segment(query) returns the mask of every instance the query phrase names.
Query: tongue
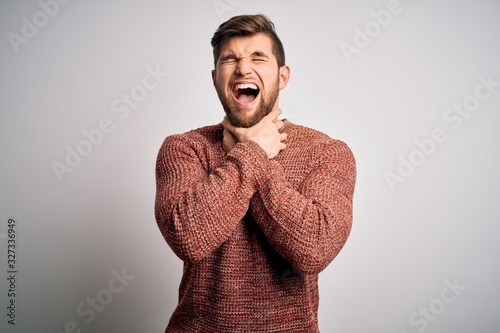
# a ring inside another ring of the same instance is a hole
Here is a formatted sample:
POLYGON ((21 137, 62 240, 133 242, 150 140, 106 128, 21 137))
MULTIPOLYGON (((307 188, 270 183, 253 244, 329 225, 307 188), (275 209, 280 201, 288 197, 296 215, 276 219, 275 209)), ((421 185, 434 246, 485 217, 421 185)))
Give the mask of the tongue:
POLYGON ((247 104, 250 103, 255 100, 255 96, 254 95, 240 94, 238 97, 238 101, 243 104, 247 104))

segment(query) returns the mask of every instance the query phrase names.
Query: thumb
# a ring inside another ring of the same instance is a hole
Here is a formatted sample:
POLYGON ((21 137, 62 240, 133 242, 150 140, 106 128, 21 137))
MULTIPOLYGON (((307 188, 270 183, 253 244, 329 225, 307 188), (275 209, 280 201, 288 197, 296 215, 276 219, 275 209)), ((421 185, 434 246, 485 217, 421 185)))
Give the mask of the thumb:
POLYGON ((277 120, 277 119, 281 113, 281 110, 278 108, 274 108, 266 117, 270 119, 272 121, 277 120))
POLYGON ((279 108, 279 93, 276 99, 275 103, 273 107, 273 109, 279 108))
POLYGON ((236 127, 235 127, 231 124, 227 118, 226 116, 221 123, 225 130, 226 131, 231 132, 229 133, 234 134, 236 130, 236 127))

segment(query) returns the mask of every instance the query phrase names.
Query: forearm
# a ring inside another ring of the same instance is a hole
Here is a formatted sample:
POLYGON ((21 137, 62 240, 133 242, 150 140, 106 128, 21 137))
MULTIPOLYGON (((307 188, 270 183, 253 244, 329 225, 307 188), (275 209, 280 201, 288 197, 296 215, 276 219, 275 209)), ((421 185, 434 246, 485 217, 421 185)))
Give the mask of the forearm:
POLYGON ((325 167, 315 170, 296 190, 285 178, 284 172, 279 164, 273 162, 273 173, 268 182, 263 185, 252 199, 251 204, 252 215, 259 225, 274 249, 298 270, 304 273, 320 273, 335 257, 339 253, 346 241, 350 232, 352 223, 352 200, 355 178, 355 169, 354 160, 350 152, 346 154, 344 161, 333 161, 325 163, 325 167))
POLYGON ((158 224, 166 240, 172 249, 182 260, 192 262, 200 260, 208 254, 212 252, 226 240, 243 217, 247 211, 250 199, 258 187, 268 162, 261 151, 252 143, 240 144, 222 159, 217 167, 209 172, 202 167, 195 152, 180 140, 173 139, 161 149, 157 163, 157 189, 155 209, 155 213, 158 224))

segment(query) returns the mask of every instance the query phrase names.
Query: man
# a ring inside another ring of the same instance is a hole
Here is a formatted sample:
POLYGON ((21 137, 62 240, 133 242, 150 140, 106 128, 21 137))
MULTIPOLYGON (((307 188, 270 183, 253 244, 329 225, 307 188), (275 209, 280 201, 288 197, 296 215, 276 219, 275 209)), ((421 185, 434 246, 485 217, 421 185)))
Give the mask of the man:
POLYGON ((167 137, 159 152, 156 171, 157 189, 155 212, 159 228, 173 251, 185 263, 179 290, 179 301, 165 332, 318 332, 318 275, 337 255, 348 238, 352 221, 352 200, 355 182, 355 163, 352 153, 346 145, 319 132, 279 119, 278 95, 280 90, 286 87, 291 71, 285 63, 284 50, 271 22, 263 15, 236 16, 221 25, 212 38, 215 68, 212 72, 213 83, 226 114, 222 123, 167 137))

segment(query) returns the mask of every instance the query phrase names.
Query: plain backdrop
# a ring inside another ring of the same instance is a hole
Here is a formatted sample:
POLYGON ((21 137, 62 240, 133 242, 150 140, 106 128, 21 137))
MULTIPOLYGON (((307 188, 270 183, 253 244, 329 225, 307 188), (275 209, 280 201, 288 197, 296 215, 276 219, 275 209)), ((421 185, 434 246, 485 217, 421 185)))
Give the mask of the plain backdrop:
POLYGON ((291 72, 291 82, 279 97, 284 114, 290 121, 317 129, 348 144, 356 156, 358 170, 352 234, 341 253, 320 276, 319 324, 322 332, 362 333, 464 332, 487 333, 500 332, 500 234, 498 201, 500 197, 500 109, 500 1, 487 0, 265 1, 261 0, 139 1, 0 1, 0 332, 77 332, 110 333, 163 332, 176 305, 182 262, 173 254, 159 232, 154 216, 155 163, 158 150, 166 136, 222 121, 223 113, 210 79, 213 61, 209 40, 219 24, 234 15, 264 13, 272 19, 283 42, 291 72), (16 221, 15 297, 9 297, 8 219, 16 221), (10 300, 16 301, 16 325, 8 324, 10 300))

